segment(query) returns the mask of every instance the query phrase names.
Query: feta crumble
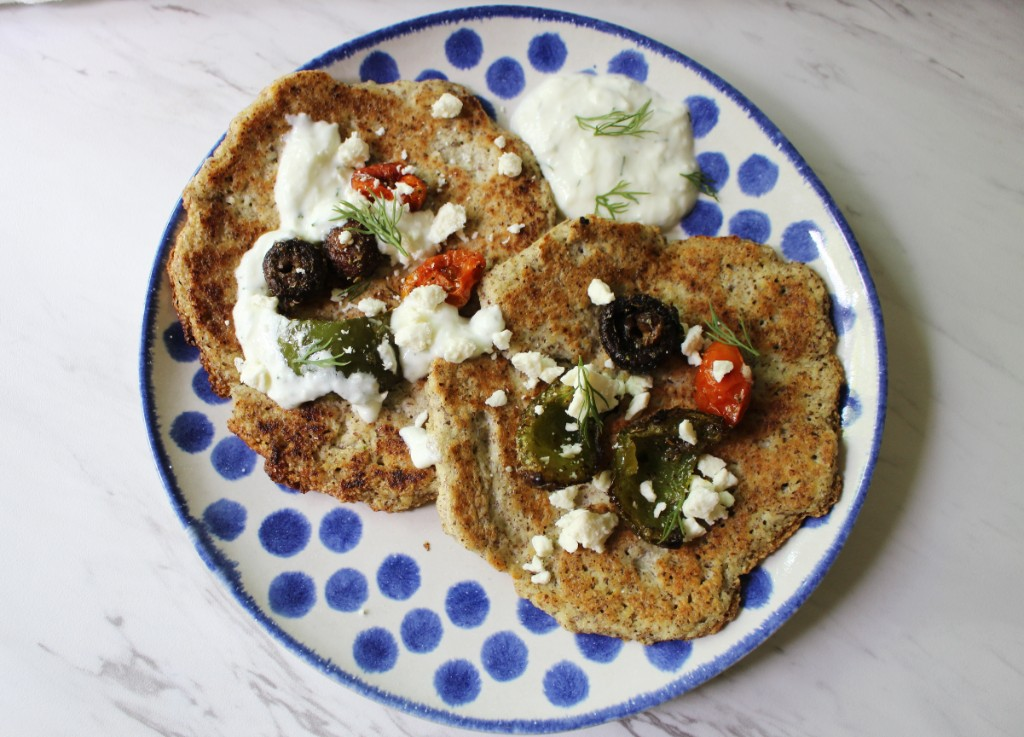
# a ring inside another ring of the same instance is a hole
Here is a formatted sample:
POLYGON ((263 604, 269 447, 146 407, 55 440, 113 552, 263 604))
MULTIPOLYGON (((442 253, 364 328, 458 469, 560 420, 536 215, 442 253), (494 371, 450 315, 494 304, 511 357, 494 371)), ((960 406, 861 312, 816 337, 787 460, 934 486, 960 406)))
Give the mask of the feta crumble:
POLYGON ((431 109, 432 117, 439 119, 448 119, 457 117, 461 113, 463 106, 463 102, 456 96, 446 91, 434 102, 431 109))
POLYGON ((575 553, 581 546, 598 553, 604 553, 604 544, 617 524, 619 518, 613 513, 598 514, 584 509, 575 509, 563 515, 556 523, 560 531, 558 539, 558 543, 566 552, 575 553))
POLYGON ((387 308, 387 304, 382 300, 368 297, 359 301, 356 306, 363 314, 369 317, 374 317, 384 312, 387 308))
POLYGON ((715 381, 719 383, 734 369, 734 365, 732 361, 726 360, 715 360, 712 364, 712 376, 715 381))
POLYGON ((679 425, 678 432, 680 438, 687 443, 691 445, 696 445, 698 441, 696 430, 692 422, 688 419, 684 419, 679 425))
POLYGON ((703 348, 703 327, 700 325, 694 325, 688 329, 685 337, 681 345, 681 352, 687 357, 689 366, 699 366, 701 362, 700 350, 703 348))
POLYGON ((506 392, 500 389, 495 391, 485 400, 485 404, 491 407, 501 407, 506 405, 508 400, 506 392))
POLYGON ((508 177, 518 177, 522 172, 522 160, 520 156, 512 152, 503 153, 499 158, 498 163, 498 173, 508 177))
POLYGON ((590 283, 587 290, 588 296, 592 304, 599 305, 605 305, 614 301, 615 296, 608 284, 601 280, 595 278, 590 283))
POLYGON ((535 387, 539 380, 549 384, 564 373, 564 369, 558 366, 554 360, 538 352, 520 352, 511 357, 512 365, 527 377, 525 383, 526 388, 531 389, 535 387))
POLYGON ((500 135, 495 138, 493 142, 496 147, 503 150, 506 144, 506 139, 504 135, 500 135))

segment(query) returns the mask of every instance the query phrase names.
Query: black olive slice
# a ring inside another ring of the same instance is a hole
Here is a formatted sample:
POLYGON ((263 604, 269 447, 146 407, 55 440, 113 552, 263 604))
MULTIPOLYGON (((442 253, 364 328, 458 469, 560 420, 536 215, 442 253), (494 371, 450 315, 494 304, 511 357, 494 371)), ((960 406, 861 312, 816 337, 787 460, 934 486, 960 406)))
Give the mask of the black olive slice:
POLYGON ((325 251, 334 273, 337 287, 346 287, 360 280, 370 277, 375 269, 384 262, 384 256, 379 249, 375 236, 360 230, 358 224, 348 222, 329 231, 324 242, 325 251))
POLYGON ((263 271, 270 293, 283 301, 285 306, 298 304, 321 295, 327 287, 328 266, 323 247, 297 238, 276 242, 269 250, 263 260, 263 271))
POLYGON ((602 344, 616 365, 634 372, 648 372, 671 355, 679 351, 682 330, 676 308, 646 294, 638 294, 625 297, 619 297, 601 308, 599 315, 599 327, 602 344))

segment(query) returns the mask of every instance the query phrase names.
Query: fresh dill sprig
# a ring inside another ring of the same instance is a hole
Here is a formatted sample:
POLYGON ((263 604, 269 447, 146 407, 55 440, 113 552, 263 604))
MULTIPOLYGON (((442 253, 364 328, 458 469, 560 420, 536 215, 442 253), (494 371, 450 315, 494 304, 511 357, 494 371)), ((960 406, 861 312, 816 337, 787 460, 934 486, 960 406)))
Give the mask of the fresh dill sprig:
POLYGON ((330 350, 330 346, 332 342, 332 338, 327 336, 305 348, 299 356, 295 359, 294 363, 300 366, 314 366, 322 368, 334 367, 335 368, 341 368, 349 365, 351 360, 334 354, 330 350), (316 359, 312 358, 315 354, 328 350, 329 355, 325 357, 316 359))
POLYGON ((616 109, 602 115, 586 117, 575 116, 580 129, 592 131, 594 136, 622 136, 626 135, 641 136, 655 131, 643 128, 654 113, 650 109, 651 99, 647 99, 635 113, 629 113, 616 109))
POLYGON ((624 180, 620 180, 609 192, 596 196, 594 214, 599 215, 602 207, 608 212, 610 219, 615 220, 617 215, 623 213, 628 207, 628 202, 639 203, 637 197, 649 193, 641 191, 631 191, 626 188, 630 185, 624 180))
POLYGON ((374 236, 382 242, 393 247, 408 259, 409 254, 402 244, 402 235, 397 226, 405 211, 398 198, 387 200, 383 198, 372 198, 361 206, 345 201, 340 202, 333 208, 338 215, 335 220, 345 219, 359 224, 358 232, 374 236))
POLYGON ((745 351, 752 356, 759 357, 760 353, 753 347, 752 342, 744 322, 740 318, 740 324, 743 334, 741 339, 735 331, 721 321, 715 312, 713 307, 709 304, 711 319, 705 322, 706 332, 715 341, 725 344, 734 346, 745 351))
POLYGON ((365 291, 369 285, 369 281, 364 279, 360 279, 345 287, 332 290, 331 301, 338 302, 349 300, 365 291))
POLYGON ((664 528, 664 532, 659 540, 659 544, 665 542, 677 526, 685 541, 686 533, 682 523, 682 500, 672 506, 669 516, 668 523, 664 528))
POLYGON ((716 201, 719 201, 718 192, 717 188, 713 179, 705 173, 702 169, 699 168, 692 173, 681 173, 680 175, 686 179, 697 188, 699 193, 710 197, 716 201))
POLYGON ((590 381, 589 373, 580 356, 577 363, 577 386, 583 400, 583 412, 579 418, 579 431, 584 440, 591 437, 590 428, 597 422, 597 431, 594 436, 598 436, 603 426, 600 410, 597 403, 596 398, 600 398, 604 405, 608 406, 609 402, 603 395, 594 388, 590 381))

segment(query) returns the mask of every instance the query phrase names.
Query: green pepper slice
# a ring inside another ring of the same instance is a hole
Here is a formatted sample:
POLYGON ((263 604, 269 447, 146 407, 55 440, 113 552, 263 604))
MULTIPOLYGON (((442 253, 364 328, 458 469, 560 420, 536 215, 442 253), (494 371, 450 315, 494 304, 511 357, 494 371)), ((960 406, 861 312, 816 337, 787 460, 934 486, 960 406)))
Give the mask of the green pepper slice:
POLYGON ((291 320, 277 341, 290 368, 298 375, 308 366, 333 367, 346 376, 359 372, 371 374, 376 378, 381 389, 386 389, 396 384, 402 378, 397 365, 398 355, 390 328, 382 321, 367 317, 360 317, 337 321, 309 319, 291 320), (390 343, 395 356, 396 363, 394 372, 386 368, 378 348, 385 341, 390 343))
POLYGON ((538 483, 564 485, 577 484, 590 479, 594 474, 597 464, 600 422, 582 423, 575 421, 567 412, 575 390, 572 386, 557 384, 549 387, 534 399, 526 408, 517 433, 517 449, 521 470, 538 483), (578 444, 579 452, 573 452, 578 444))
POLYGON ((636 534, 646 541, 666 548, 678 548, 684 540, 679 524, 679 517, 698 458, 705 450, 720 441, 728 429, 722 418, 697 411, 677 408, 661 411, 622 430, 613 448, 613 466, 614 478, 611 494, 621 513, 636 534), (696 430, 697 443, 693 446, 679 437, 679 427, 683 420, 690 420, 696 430), (653 503, 643 496, 640 485, 645 481, 651 481, 656 499, 653 503), (656 518, 655 511, 658 502, 664 502, 665 506, 656 518))

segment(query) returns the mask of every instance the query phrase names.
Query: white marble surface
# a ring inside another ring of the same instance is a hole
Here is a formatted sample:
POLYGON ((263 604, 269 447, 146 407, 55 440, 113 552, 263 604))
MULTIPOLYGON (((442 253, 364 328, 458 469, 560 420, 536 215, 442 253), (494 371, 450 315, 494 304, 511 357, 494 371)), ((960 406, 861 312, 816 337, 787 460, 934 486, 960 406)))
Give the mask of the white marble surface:
MULTIPOLYGON (((6 735, 442 735, 454 731, 370 702, 323 676, 267 635, 203 565, 169 503, 149 450, 138 391, 138 347, 147 283, 161 230, 184 183, 233 115, 266 83, 331 47, 383 25, 458 5, 447 1, 84 1, 0 7, 0 246, 0 338, 9 388, 0 398, 4 478, 0 516, 0 722, 6 735)), ((773 2, 659 3, 648 0, 558 3, 560 7, 625 25, 689 54, 737 86, 775 121, 816 170, 850 221, 876 280, 886 321, 891 367, 888 423, 872 489, 844 553, 806 605, 756 652, 710 683, 655 710, 580 732, 595 735, 1014 735, 1024 730, 1024 595, 1019 576, 1024 524, 1019 450, 1024 440, 1024 357, 1020 281, 1024 274, 1024 6, 1019 2, 773 2)))

